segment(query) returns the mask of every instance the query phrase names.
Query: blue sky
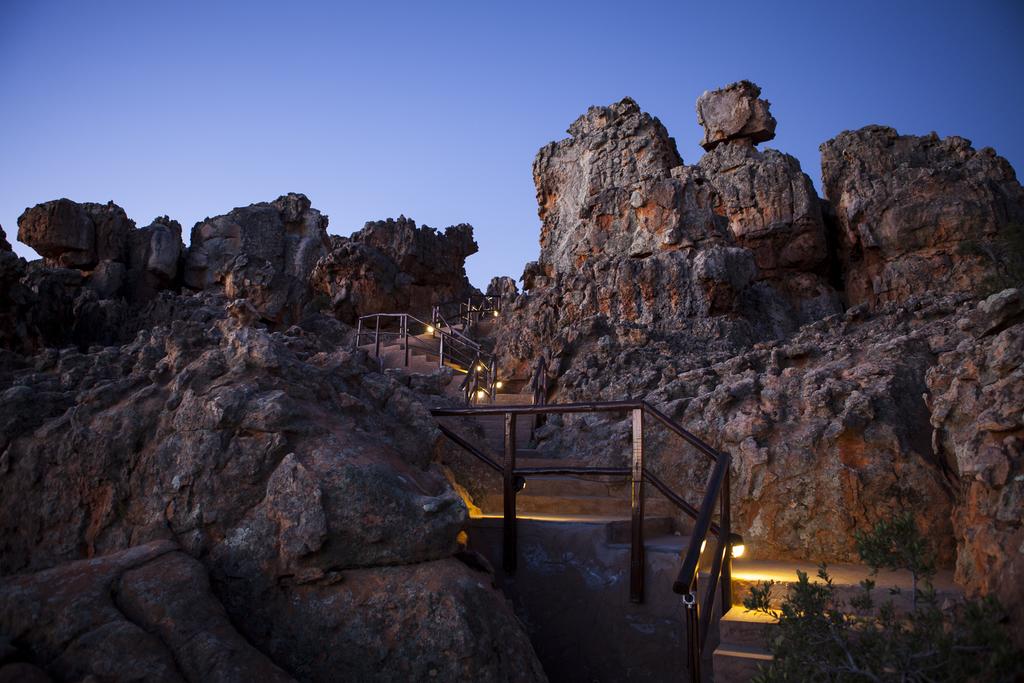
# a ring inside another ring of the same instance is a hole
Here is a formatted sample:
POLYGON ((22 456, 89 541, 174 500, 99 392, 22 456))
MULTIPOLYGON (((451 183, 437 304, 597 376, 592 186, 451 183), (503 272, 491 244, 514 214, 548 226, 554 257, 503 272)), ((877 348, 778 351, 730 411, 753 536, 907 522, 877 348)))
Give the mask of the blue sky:
POLYGON ((79 201, 116 201, 141 226, 166 213, 189 229, 197 220, 291 191, 302 191, 331 218, 330 232, 347 235, 370 220, 403 214, 435 227, 470 221, 482 250, 466 264, 472 281, 480 287, 495 274, 517 275, 538 252, 539 227, 530 165, 538 148, 556 138, 585 108, 631 96, 666 124, 687 164, 701 157, 693 103, 702 92, 745 77, 760 84, 780 125, 770 146, 793 154, 819 185, 819 144, 842 130, 879 122, 913 134, 963 135, 978 147, 993 146, 1019 170, 1024 168, 1024 86, 1024 3, 1019 0, 843 2, 483 2, 349 3, 333 2, 49 2, 45 0, 0 0, 0 222, 13 244, 17 218, 26 206, 63 196, 79 201))

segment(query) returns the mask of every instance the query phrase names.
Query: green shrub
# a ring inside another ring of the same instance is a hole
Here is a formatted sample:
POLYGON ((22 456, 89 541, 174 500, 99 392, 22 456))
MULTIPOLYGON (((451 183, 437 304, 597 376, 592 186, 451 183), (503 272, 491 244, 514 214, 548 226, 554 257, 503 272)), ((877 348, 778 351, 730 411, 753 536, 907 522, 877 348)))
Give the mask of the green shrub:
POLYGON ((920 534, 909 513, 878 524, 873 530, 856 536, 858 550, 864 562, 876 572, 881 568, 910 570, 915 582, 911 609, 900 612, 890 598, 880 602, 875 599, 875 580, 862 580, 859 593, 846 602, 840 600, 824 563, 818 570, 819 582, 811 581, 806 573, 797 571, 798 581, 791 585, 778 610, 771 607, 772 581, 753 587, 744 602, 746 609, 776 616, 779 624, 770 631, 769 647, 776 659, 762 669, 756 680, 762 683, 817 681, 853 682, 857 681, 956 682, 1011 682, 1024 674, 1020 653, 1014 647, 1004 627, 1005 613, 993 597, 944 609, 940 606, 932 582, 935 572, 934 555, 920 534))

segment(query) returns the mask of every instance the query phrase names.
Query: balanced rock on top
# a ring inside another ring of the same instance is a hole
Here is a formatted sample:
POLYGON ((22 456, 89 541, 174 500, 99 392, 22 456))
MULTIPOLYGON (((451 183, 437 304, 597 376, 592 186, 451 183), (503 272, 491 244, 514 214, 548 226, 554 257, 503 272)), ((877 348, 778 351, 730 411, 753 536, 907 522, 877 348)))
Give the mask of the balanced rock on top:
POLYGON ((760 98, 761 88, 748 80, 742 80, 713 91, 707 91, 698 98, 696 106, 698 122, 704 129, 704 136, 700 144, 704 149, 709 151, 723 142, 738 139, 747 139, 754 144, 775 138, 776 121, 769 111, 770 103, 766 100, 760 98))

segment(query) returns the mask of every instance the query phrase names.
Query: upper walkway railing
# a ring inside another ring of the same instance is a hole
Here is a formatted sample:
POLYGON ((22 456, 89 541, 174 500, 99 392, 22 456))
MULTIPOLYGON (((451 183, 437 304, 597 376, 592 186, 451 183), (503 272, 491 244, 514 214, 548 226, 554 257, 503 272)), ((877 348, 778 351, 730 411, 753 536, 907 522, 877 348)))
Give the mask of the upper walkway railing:
POLYGON ((498 382, 496 358, 478 343, 468 338, 456 329, 430 324, 408 313, 375 313, 362 316, 358 319, 355 346, 372 345, 375 357, 381 360, 381 347, 397 341, 403 348, 404 367, 409 367, 411 349, 419 349, 426 354, 438 356, 438 367, 450 366, 466 374, 461 387, 468 401, 493 399, 498 382), (429 336, 430 341, 422 340, 422 336, 429 336))
POLYGON ((643 400, 561 404, 485 406, 457 409, 433 409, 434 417, 457 417, 504 416, 504 456, 501 464, 446 426, 439 425, 443 434, 501 475, 503 480, 503 569, 510 574, 515 573, 517 561, 516 496, 530 476, 597 475, 629 477, 631 486, 630 600, 642 603, 644 594, 644 482, 648 482, 694 521, 694 527, 673 586, 673 591, 683 596, 687 637, 689 674, 693 683, 699 683, 701 662, 714 611, 715 594, 721 589, 721 607, 723 615, 731 606, 732 545, 740 540, 731 533, 729 486, 731 455, 717 450, 643 400), (516 463, 516 418, 521 415, 617 412, 630 411, 632 415, 632 451, 630 467, 551 466, 547 467, 519 467, 516 463), (711 470, 704 496, 699 507, 691 505, 651 471, 645 464, 644 416, 653 419, 677 435, 711 461, 711 470), (699 604, 698 580, 701 558, 709 532, 717 537, 703 605, 699 604), (716 506, 718 510, 717 524, 713 519, 716 506))

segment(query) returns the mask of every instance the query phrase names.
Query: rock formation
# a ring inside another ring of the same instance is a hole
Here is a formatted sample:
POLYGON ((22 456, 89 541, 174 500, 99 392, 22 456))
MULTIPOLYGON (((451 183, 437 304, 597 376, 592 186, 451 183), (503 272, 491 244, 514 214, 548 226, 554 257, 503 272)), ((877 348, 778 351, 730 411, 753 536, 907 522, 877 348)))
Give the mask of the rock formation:
MULTIPOLYGON (((468 224, 437 231, 404 218, 370 223, 349 237, 328 237, 327 220, 302 194, 290 194, 196 223, 186 250, 178 223, 165 216, 139 230, 118 206, 57 200, 25 210, 17 234, 45 258, 27 264, 0 234, 0 679, 153 678, 163 680, 545 680, 530 643, 483 564, 459 549, 457 540, 482 464, 447 473, 437 462, 457 463, 424 404, 443 403, 452 370, 423 375, 386 370, 353 346, 353 321, 370 312, 406 311, 426 317, 435 304, 479 294, 466 279, 465 260, 478 249, 468 224)), ((570 138, 541 148, 533 167, 541 227, 539 257, 523 271, 523 294, 511 278, 494 278, 486 293, 503 297, 503 311, 491 328, 503 378, 527 379, 539 354, 550 359, 551 401, 644 398, 733 457, 733 522, 754 557, 853 560, 853 532, 909 508, 947 566, 972 591, 998 594, 1023 621, 1024 291, 1019 237, 1024 218, 1024 193, 1006 161, 959 138, 910 137, 876 126, 842 134, 822 146, 825 202, 792 156, 756 145, 773 138, 776 123, 757 85, 744 81, 702 95, 697 106, 706 155, 685 166, 664 126, 629 99, 589 110, 569 127, 570 138)), ((533 434, 541 454, 620 465, 629 448, 629 422, 612 416, 553 416, 533 434)), ((696 503, 707 473, 673 437, 661 434, 647 443, 649 468, 696 503)))
POLYGON ((317 262, 327 251, 329 243, 326 230, 329 219, 313 208, 306 195, 291 193, 268 203, 260 203, 232 210, 228 214, 207 219, 193 226, 184 273, 184 285, 194 289, 206 289, 220 285, 227 289, 229 297, 249 299, 267 322, 282 326, 297 322, 309 300, 309 276, 317 262))
POLYGON ((328 303, 329 308, 338 319, 352 323, 361 315, 378 312, 409 312, 429 320, 432 305, 461 300, 477 292, 470 284, 465 273, 465 259, 479 250, 469 224, 452 225, 441 232, 427 226, 417 228, 413 220, 400 216, 397 220, 391 219, 366 223, 363 229, 347 237, 333 237, 329 254, 318 263, 312 277, 313 287, 328 303))
MULTIPOLYGON (((972 590, 999 593, 1023 620, 1017 577, 1024 568, 1019 552, 1023 498, 1015 479, 1021 470, 1020 289, 1010 289, 980 303, 977 297, 996 285, 1020 287, 1013 237, 1024 200, 1010 166, 990 150, 976 152, 962 139, 910 138, 877 126, 844 134, 822 146, 824 185, 834 208, 820 200, 793 157, 754 145, 773 136, 775 124, 755 85, 743 82, 702 96, 697 107, 708 151, 695 166, 680 166, 665 129, 630 100, 591 110, 569 128, 572 138, 542 148, 534 167, 542 227, 539 258, 522 275, 526 291, 503 317, 495 342, 508 376, 527 378, 539 354, 553 357, 555 402, 645 398, 733 457, 733 516, 753 556, 855 561, 853 534, 900 510, 910 509, 948 567, 972 590)), ((622 465, 629 450, 629 424, 619 419, 552 418, 537 434, 539 449, 552 458, 569 451, 596 463, 622 465)), ((651 443, 652 467, 678 491, 701 492, 706 472, 695 473, 681 445, 666 437, 651 443)))
POLYGON ((696 106, 698 123, 704 128, 704 135, 700 144, 708 152, 722 143, 733 140, 741 140, 757 143, 772 140, 775 136, 776 121, 769 111, 770 103, 766 100, 760 99, 761 90, 757 85, 749 81, 743 80, 710 92, 706 92, 698 98, 696 106))
MULTIPOLYGON (((310 307, 310 274, 326 250, 326 221, 302 195, 287 195, 272 203, 255 205, 197 224, 189 251, 182 252, 179 225, 164 216, 143 229, 127 228, 118 251, 100 252, 94 236, 113 232, 99 217, 124 215, 111 204, 103 212, 62 200, 27 211, 22 231, 55 245, 44 262, 26 264, 0 242, 0 316, 13 324, 4 326, 0 362, 0 643, 14 642, 14 654, 3 653, 3 675, 78 680, 88 676, 174 680, 430 680, 545 680, 529 641, 487 574, 455 557, 466 505, 432 461, 442 447, 440 433, 410 385, 428 391, 449 373, 415 384, 382 374, 363 352, 351 352, 352 329, 310 307), (70 244, 67 216, 87 217, 93 239, 70 244)), ((461 263, 475 247, 467 225, 438 236, 433 231, 395 232, 393 223, 362 231, 366 248, 388 256, 403 280, 431 282, 424 270, 438 265, 468 288, 461 263)))
POLYGON ((1024 273, 1024 241, 1019 236, 1024 230, 1024 193, 1010 165, 990 148, 976 151, 961 137, 902 136, 890 127, 870 126, 857 131, 845 132, 821 145, 824 192, 835 207, 847 300, 852 306, 863 302, 873 307, 930 291, 940 283, 944 291, 978 293, 1016 284, 1007 273, 1024 273))
MULTIPOLYGON (((342 670, 359 679, 400 680, 427 676, 431 668, 443 679, 542 680, 529 643, 486 576, 451 558, 466 509, 459 497, 430 463, 441 436, 415 394, 375 371, 362 354, 339 350, 348 334, 336 321, 337 334, 307 332, 300 328, 273 334, 258 326, 259 313, 244 299, 225 306, 216 296, 180 295, 174 318, 140 333, 131 344, 86 352, 49 350, 33 358, 13 358, 2 379, 0 465, 0 574, 36 572, 87 557, 103 556, 158 539, 173 540, 210 571, 214 591, 245 638, 286 670, 306 680, 331 680, 342 670), (372 614, 379 595, 390 595, 397 613, 379 617, 372 614), (404 616, 418 625, 416 637, 392 638, 404 616), (382 657, 392 662, 384 675, 375 670, 382 657)), ((18 622, 30 644, 52 636, 51 628, 18 622)), ((0 611, 18 612, 17 594, 0 592, 0 611)), ((33 662, 62 677, 62 664, 33 654, 33 662)), ((101 675, 98 663, 74 663, 101 675)))

